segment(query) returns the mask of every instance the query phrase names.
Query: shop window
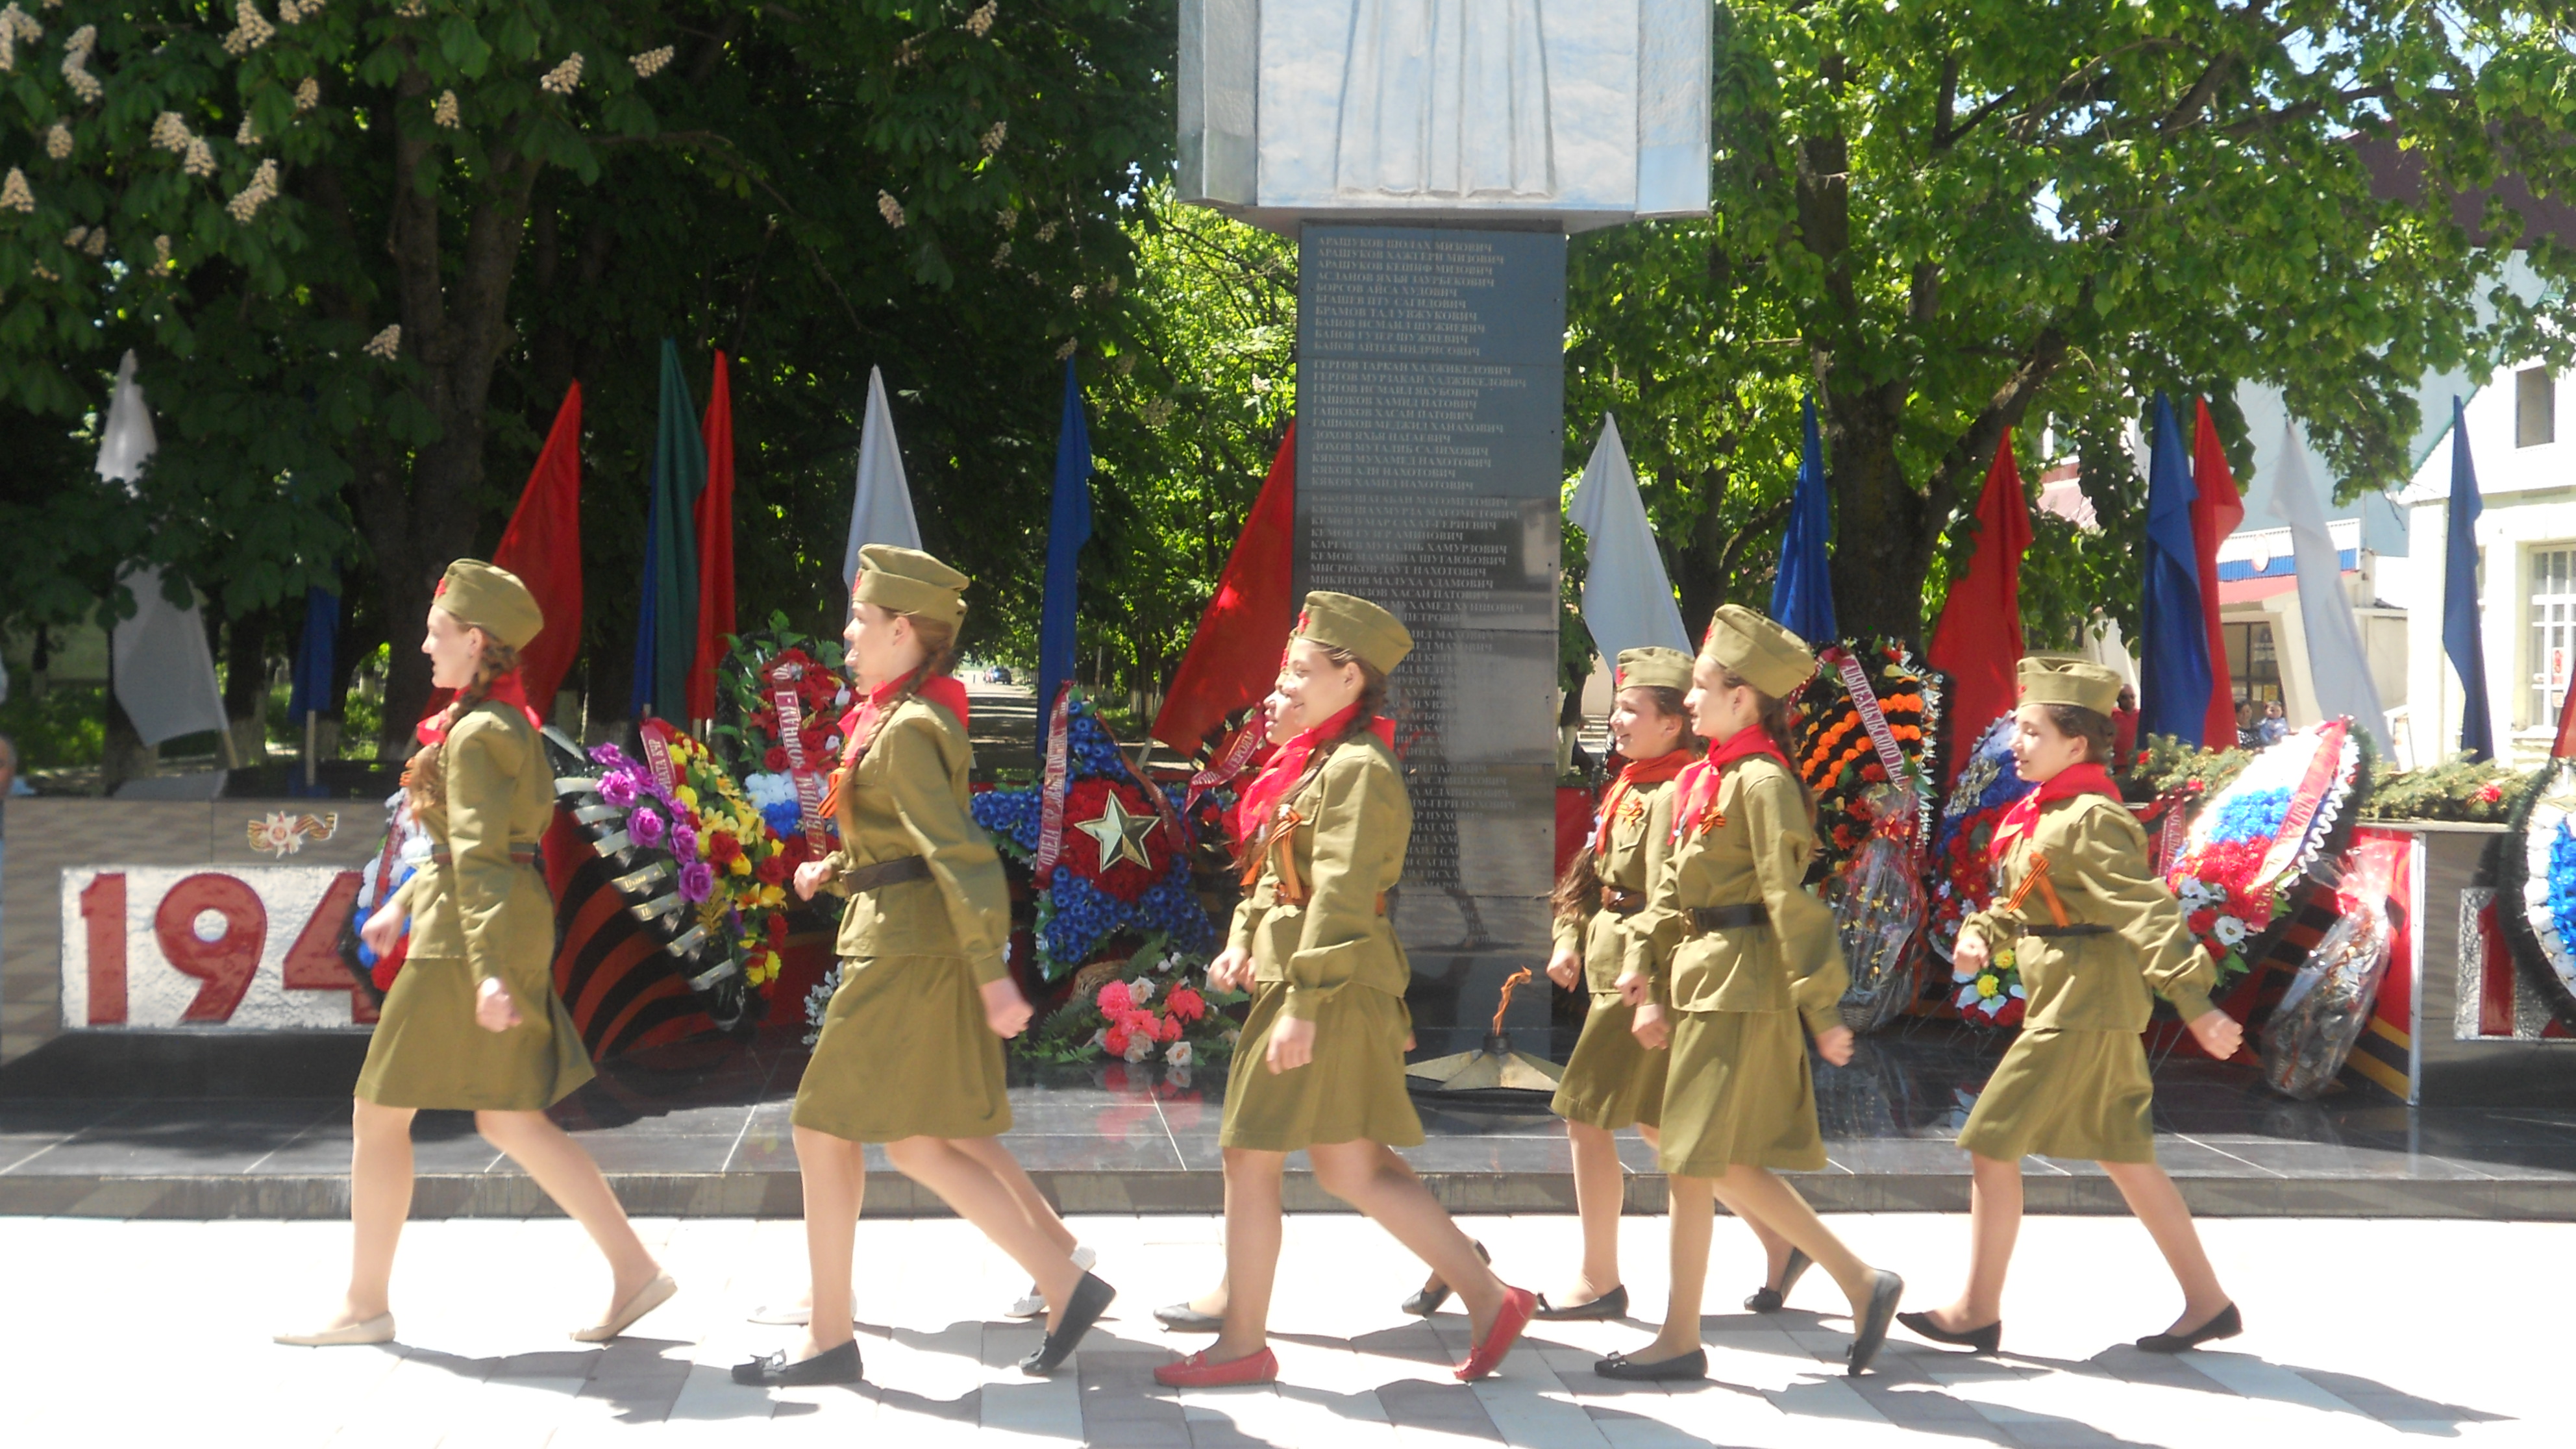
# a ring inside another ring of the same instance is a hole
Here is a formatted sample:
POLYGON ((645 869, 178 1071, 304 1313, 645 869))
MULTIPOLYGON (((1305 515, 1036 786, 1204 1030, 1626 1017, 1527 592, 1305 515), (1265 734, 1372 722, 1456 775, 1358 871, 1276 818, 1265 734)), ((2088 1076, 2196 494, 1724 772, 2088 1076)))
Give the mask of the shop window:
POLYGON ((2279 666, 2271 625, 2267 622, 2221 624, 2227 657, 2225 663, 2234 701, 2240 704, 2251 702, 2259 706, 2283 699, 2279 666))
POLYGON ((2554 728, 2576 663, 2576 545, 2535 549, 2530 556, 2530 682, 2532 694, 2528 716, 2532 728, 2554 728))
POLYGON ((2554 443, 2555 378, 2547 368, 2537 367, 2520 370, 2516 375, 2516 445, 2523 448, 2554 443))

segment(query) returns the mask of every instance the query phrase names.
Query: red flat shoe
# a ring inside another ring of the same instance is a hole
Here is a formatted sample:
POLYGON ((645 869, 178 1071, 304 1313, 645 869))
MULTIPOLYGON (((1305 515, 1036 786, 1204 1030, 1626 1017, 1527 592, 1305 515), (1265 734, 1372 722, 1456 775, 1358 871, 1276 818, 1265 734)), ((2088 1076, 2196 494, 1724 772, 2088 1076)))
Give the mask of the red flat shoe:
POLYGON ((1210 1362, 1205 1350, 1154 1369, 1154 1379, 1164 1386, 1198 1388, 1272 1383, 1277 1379, 1278 1367, 1274 1352, 1266 1347, 1254 1353, 1228 1361, 1210 1362))
POLYGON ((1528 1290, 1507 1287, 1503 1302, 1493 1326, 1466 1361, 1456 1366, 1455 1375, 1462 1382, 1470 1382, 1489 1375, 1498 1368, 1536 1312, 1536 1296, 1528 1290))

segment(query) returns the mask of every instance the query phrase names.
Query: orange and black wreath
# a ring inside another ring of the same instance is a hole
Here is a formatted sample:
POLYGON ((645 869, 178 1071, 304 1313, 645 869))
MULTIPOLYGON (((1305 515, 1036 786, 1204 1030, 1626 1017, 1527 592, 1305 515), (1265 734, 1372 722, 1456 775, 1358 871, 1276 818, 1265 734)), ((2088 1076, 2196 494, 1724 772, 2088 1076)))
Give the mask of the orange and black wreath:
MULTIPOLYGON (((1876 820, 1872 798, 1890 782, 1890 773, 1839 668, 1828 658, 1801 694, 1791 714, 1800 774, 1816 798, 1818 850, 1808 876, 1813 884, 1839 873, 1867 838, 1876 820)), ((1929 752, 1937 720, 1939 680, 1900 646, 1871 642, 1852 647, 1853 656, 1861 663, 1904 767, 1901 787, 1910 798, 1900 803, 1920 840, 1927 834, 1933 803, 1929 752)))

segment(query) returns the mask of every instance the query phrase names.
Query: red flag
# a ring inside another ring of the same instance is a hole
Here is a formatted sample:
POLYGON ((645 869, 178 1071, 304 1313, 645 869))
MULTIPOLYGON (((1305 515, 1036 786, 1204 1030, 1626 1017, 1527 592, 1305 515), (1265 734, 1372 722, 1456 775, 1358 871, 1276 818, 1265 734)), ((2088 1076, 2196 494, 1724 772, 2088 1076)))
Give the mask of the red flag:
POLYGON ((2014 707, 2017 695, 2016 670, 2025 646, 2018 600, 2018 568, 2033 539, 2028 506, 2008 431, 2000 440, 1977 507, 1978 543, 1965 573, 1952 583, 1929 650, 1929 663, 1952 676, 1953 684, 1944 711, 1948 742, 1944 752, 1943 789, 1947 789, 1983 730, 2014 707))
POLYGON ((2216 556, 2220 544, 2244 518, 2244 507, 2204 398, 2198 400, 2193 456, 2195 497, 2191 512, 2203 616, 2212 678, 2212 694, 2207 711, 2204 740, 2213 749, 2229 748, 2236 736, 2236 716, 2221 623, 2216 556))
MULTIPOLYGON (((543 629, 520 654, 520 671, 525 697, 541 716, 551 716, 555 694, 580 648, 583 584, 579 524, 581 394, 577 379, 567 392, 511 520, 493 554, 491 563, 518 576, 534 597, 543 613, 543 629)), ((425 721, 445 708, 453 691, 433 689, 425 721)))
POLYGON ((725 354, 718 350, 702 429, 707 462, 705 485, 694 505, 693 519, 698 552, 696 643, 688 680, 687 707, 691 721, 713 719, 716 701, 716 672, 727 647, 724 640, 736 630, 732 508, 734 474, 728 364, 725 354))
POLYGON ((1278 673, 1279 657, 1293 626, 1294 426, 1293 419, 1151 730, 1153 738, 1186 755, 1195 752, 1226 715, 1255 703, 1268 693, 1278 673))

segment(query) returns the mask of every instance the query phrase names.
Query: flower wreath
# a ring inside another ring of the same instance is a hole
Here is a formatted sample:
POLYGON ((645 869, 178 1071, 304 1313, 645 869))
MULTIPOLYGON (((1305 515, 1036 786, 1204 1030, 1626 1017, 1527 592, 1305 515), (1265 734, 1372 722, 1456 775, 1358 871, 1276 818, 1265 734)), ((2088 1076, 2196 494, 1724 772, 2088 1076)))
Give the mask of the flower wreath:
POLYGON ((2576 1030, 2576 760, 2554 759, 2528 781, 2508 833, 2490 849, 2486 870, 2496 890, 2499 920, 2518 966, 2561 1024, 2576 1030))
MULTIPOLYGON (((1889 778, 1870 733, 1837 668, 1822 663, 1791 709, 1791 728, 1799 774, 1816 798, 1817 850, 1807 878, 1818 884, 1846 868, 1880 818, 1871 797, 1889 778)), ((1866 644, 1851 648, 1863 666, 1910 779, 1904 782, 1914 796, 1915 840, 1928 836, 1935 801, 1926 761, 1930 732, 1938 720, 1939 688, 1932 675, 1902 645, 1866 644)))
POLYGON ((693 953, 693 985, 738 973, 745 988, 757 991, 777 976, 789 924, 785 914, 791 865, 788 848, 702 744, 664 721, 646 721, 647 753, 658 751, 669 766, 671 783, 666 787, 655 770, 612 743, 592 748, 588 760, 597 771, 594 804, 584 802, 577 817, 623 836, 620 864, 638 867, 629 877, 653 874, 627 894, 647 897, 637 909, 676 895, 677 940, 702 932, 703 948, 693 953))
POLYGON ((2188 924, 2217 962, 2222 983, 2248 970, 2275 918, 2289 911, 2283 882, 2315 861, 2354 805, 2352 797, 2363 772, 2363 740, 2341 718, 2302 728, 2260 751, 2233 780, 2209 796, 2192 822, 2165 879, 2178 896, 2188 924))
MULTIPOLYGON (((1978 738, 1943 808, 1928 860, 1934 895, 1926 930, 1926 945, 1943 960, 1952 960, 1958 931, 1965 917, 1991 904, 1993 891, 1991 848, 1993 834, 2005 813, 2034 787, 2019 777, 2010 749, 2014 720, 2009 713, 1988 726, 1978 738)), ((2019 1022, 2026 998, 2008 946, 1994 953, 1983 973, 1953 972, 1953 1004, 1968 1021, 1986 1025, 2010 1026, 2019 1022)))

